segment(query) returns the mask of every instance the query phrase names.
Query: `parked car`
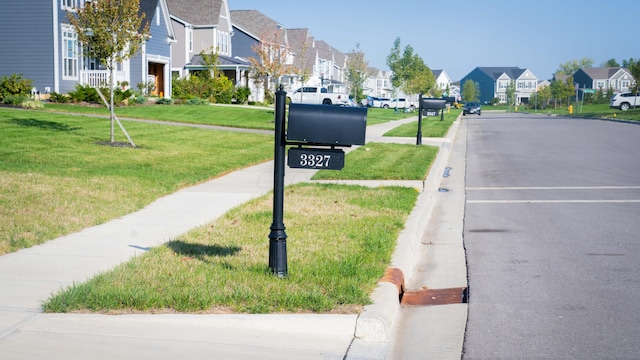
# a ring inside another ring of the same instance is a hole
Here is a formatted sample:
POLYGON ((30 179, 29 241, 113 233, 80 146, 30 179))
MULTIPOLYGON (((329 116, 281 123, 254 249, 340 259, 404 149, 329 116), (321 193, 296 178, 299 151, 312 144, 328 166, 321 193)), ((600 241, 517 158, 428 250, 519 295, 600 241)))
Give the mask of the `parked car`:
POLYGON ((362 105, 368 107, 382 107, 384 101, 389 101, 389 99, 370 96, 365 97, 367 98, 361 101, 362 105))
POLYGON ((623 111, 625 111, 631 108, 640 107, 640 95, 635 94, 630 92, 624 93, 614 94, 610 100, 610 108, 617 108, 623 111))
POLYGON ((463 107, 463 115, 470 114, 474 114, 481 115, 481 107, 480 103, 476 102, 467 102, 463 107))
POLYGON ((409 109, 412 111, 416 109, 418 105, 404 98, 394 98, 392 99, 387 99, 383 101, 382 102, 382 106, 380 107, 387 108, 392 108, 409 109))
POLYGON ((347 105, 349 102, 349 96, 345 93, 335 93, 329 92, 327 88, 323 87, 302 87, 287 95, 287 97, 290 103, 316 104, 321 105, 347 105))

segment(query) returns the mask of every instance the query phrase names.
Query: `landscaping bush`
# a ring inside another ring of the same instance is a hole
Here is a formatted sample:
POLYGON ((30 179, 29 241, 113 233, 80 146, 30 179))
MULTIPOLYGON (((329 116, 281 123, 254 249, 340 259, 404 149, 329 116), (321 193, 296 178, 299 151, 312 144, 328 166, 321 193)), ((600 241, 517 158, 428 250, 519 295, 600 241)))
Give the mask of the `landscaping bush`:
MULTIPOLYGON (((4 75, 0 78, 0 100, 4 103, 11 103, 3 100, 8 96, 13 95, 24 96, 25 98, 29 96, 31 92, 32 86, 33 81, 28 79, 23 79, 21 74, 13 74, 8 77, 4 75)), ((11 102, 15 101, 15 99, 12 99, 11 102)))
POLYGON ((49 100, 56 103, 67 103, 71 100, 69 96, 55 92, 51 92, 49 95, 49 100))
POLYGON ((26 100, 20 104, 21 107, 27 109, 36 110, 44 108, 44 106, 42 103, 42 102, 35 100, 26 100))
POLYGON ((5 104, 17 106, 18 105, 29 99, 27 95, 20 95, 8 94, 10 95, 5 95, 2 99, 2 103, 5 104))
POLYGON ((188 105, 208 105, 209 103, 209 101, 205 99, 195 98, 191 98, 193 99, 189 99, 186 103, 188 105))
POLYGON ((235 89, 235 98, 237 103, 240 104, 247 104, 249 96, 250 96, 251 92, 249 88, 247 87, 239 87, 235 89))
POLYGON ((156 104, 163 105, 171 105, 173 102, 173 100, 169 98, 160 98, 156 100, 156 104))
POLYGON ((95 88, 88 85, 85 86, 78 84, 75 85, 75 90, 68 92, 69 96, 73 102, 86 102, 98 104, 101 104, 102 102, 95 88))
POLYGON ((213 92, 212 96, 216 103, 229 104, 231 103, 234 95, 234 86, 232 81, 227 77, 222 75, 217 77, 213 79, 213 92))

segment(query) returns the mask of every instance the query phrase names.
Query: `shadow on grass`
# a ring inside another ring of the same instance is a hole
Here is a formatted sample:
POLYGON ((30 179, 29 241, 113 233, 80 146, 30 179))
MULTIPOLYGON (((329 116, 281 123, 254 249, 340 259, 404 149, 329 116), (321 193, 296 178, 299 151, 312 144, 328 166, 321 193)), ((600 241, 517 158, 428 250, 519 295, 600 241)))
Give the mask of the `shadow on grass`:
POLYGON ((61 123, 34 119, 11 119, 10 122, 16 125, 27 127, 31 127, 38 128, 46 130, 63 131, 72 131, 82 129, 79 127, 70 127, 69 125, 61 123))
POLYGON ((187 243, 177 240, 168 242, 166 245, 178 255, 192 257, 206 262, 208 257, 224 257, 236 255, 241 249, 241 247, 235 246, 229 246, 207 245, 187 243))

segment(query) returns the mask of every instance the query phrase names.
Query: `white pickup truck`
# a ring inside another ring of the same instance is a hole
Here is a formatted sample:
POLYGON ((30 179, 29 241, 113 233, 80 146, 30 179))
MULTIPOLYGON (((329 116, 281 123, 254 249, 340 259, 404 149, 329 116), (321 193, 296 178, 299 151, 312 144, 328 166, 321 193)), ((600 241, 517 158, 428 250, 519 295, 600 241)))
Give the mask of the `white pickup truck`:
POLYGON ((414 111, 418 106, 418 104, 413 102, 409 99, 401 98, 392 98, 394 99, 386 100, 381 102, 380 107, 385 108, 391 108, 396 109, 394 108, 405 109, 410 111, 414 111))
POLYGON ((321 105, 349 105, 349 96, 345 93, 331 93, 324 87, 302 87, 286 95, 290 103, 314 104, 321 105))

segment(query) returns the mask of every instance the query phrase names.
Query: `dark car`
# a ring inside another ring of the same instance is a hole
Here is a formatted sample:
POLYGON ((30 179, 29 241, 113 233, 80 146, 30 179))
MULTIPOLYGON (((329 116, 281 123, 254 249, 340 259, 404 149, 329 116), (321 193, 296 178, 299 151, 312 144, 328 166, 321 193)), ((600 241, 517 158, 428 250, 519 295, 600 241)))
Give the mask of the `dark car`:
POLYGON ((474 114, 481 115, 481 107, 480 103, 474 102, 467 102, 463 107, 463 115, 470 114, 474 114))

